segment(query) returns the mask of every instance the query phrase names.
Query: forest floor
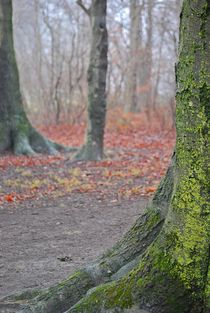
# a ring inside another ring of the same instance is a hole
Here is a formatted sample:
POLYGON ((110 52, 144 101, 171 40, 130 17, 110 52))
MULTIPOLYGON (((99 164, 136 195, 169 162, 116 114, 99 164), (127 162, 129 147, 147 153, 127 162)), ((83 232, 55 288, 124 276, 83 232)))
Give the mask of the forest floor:
MULTIPOLYGON (((131 225, 143 211, 146 204, 153 194, 168 165, 175 141, 175 133, 172 129, 162 130, 158 123, 152 122, 148 128, 145 122, 145 116, 139 115, 120 115, 115 112, 108 119, 105 140, 105 160, 100 162, 74 162, 72 154, 67 153, 54 156, 43 156, 29 157, 7 155, 0 157, 0 297, 29 288, 43 288, 53 284, 69 275, 75 269, 94 259, 114 244, 131 225)), ((66 124, 42 126, 38 127, 46 136, 61 143, 71 146, 78 146, 82 144, 85 125, 81 122, 73 125, 66 124)))

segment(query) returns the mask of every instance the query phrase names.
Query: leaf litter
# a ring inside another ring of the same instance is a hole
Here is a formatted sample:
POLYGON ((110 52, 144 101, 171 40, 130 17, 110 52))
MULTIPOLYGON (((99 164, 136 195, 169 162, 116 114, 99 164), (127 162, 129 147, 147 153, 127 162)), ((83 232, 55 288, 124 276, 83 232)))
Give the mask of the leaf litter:
MULTIPOLYGON (((116 242, 142 212, 147 199, 153 195, 161 178, 165 173, 172 153, 175 140, 175 132, 169 128, 163 130, 155 119, 149 126, 144 115, 126 115, 122 112, 116 111, 108 115, 105 137, 105 158, 100 162, 73 162, 73 155, 68 153, 52 156, 39 155, 35 157, 5 155, 0 158, 0 226, 2 255, 0 259, 1 278, 0 287, 0 297, 22 289, 39 288, 45 288, 65 278, 77 268, 93 260, 116 242)), ((70 146, 80 146, 83 142, 85 123, 78 123, 73 125, 64 124, 43 126, 38 127, 48 138, 70 146)))

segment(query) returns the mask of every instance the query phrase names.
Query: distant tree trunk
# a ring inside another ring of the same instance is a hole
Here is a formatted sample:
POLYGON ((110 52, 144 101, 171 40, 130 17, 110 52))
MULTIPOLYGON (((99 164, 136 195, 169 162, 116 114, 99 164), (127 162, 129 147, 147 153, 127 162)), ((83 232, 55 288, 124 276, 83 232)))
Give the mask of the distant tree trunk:
POLYGON ((130 112, 137 112, 139 109, 138 105, 137 88, 137 80, 138 74, 141 69, 139 69, 139 59, 142 56, 139 56, 141 39, 141 31, 140 27, 141 15, 140 17, 141 12, 141 8, 138 0, 130 0, 130 30, 129 35, 130 41, 129 58, 130 56, 128 68, 127 83, 127 94, 125 106, 125 111, 130 112))
POLYGON ((105 123, 106 111, 106 83, 107 67, 108 37, 106 25, 106 20, 107 0, 92 0, 91 7, 88 9, 84 7, 82 1, 77 1, 78 3, 89 16, 92 30, 92 39, 91 44, 90 59, 87 78, 88 82, 88 123, 85 144, 78 153, 76 157, 77 159, 88 160, 99 160, 103 158, 103 144, 105 123))
POLYGON ((145 84, 146 86, 144 94, 145 94, 145 105, 147 108, 151 105, 152 99, 152 69, 153 63, 152 65, 153 60, 152 56, 153 40, 153 11, 154 1, 152 0, 148 0, 147 3, 147 38, 144 57, 145 59, 145 84))
POLYGON ((130 0, 130 32, 129 39, 130 37, 129 66, 127 80, 127 96, 125 106, 125 111, 130 112, 139 112, 143 107, 147 109, 147 105, 151 102, 151 85, 152 51, 152 33, 153 29, 152 12, 152 0, 144 1, 134 0, 130 0), (145 6, 147 9, 147 13, 146 44, 144 44, 143 35, 143 30, 145 22, 142 16, 143 9, 145 6))
POLYGON ((159 86, 161 78, 161 66, 163 50, 163 46, 167 29, 165 27, 165 21, 167 18, 167 8, 166 6, 163 12, 162 23, 162 28, 160 36, 161 37, 160 40, 158 51, 158 57, 157 66, 156 77, 155 77, 153 93, 151 104, 151 108, 155 113, 157 115, 159 114, 158 111, 157 107, 159 86))
POLYGON ((14 48, 13 38, 12 15, 12 0, 2 0, 0 3, 0 78, 0 153, 1 153, 7 150, 11 150, 16 154, 32 155, 36 152, 40 152, 54 154, 63 147, 50 141, 41 136, 31 125, 24 111, 22 98, 20 90, 19 77, 14 48))
MULTIPOLYGON (((176 151, 173 156, 169 168, 145 214, 138 219, 134 225, 116 245, 95 262, 78 271, 56 286, 40 292, 38 296, 22 309, 20 313, 140 313, 142 308, 152 313, 210 313, 210 213, 209 190, 210 173, 209 169, 210 125, 209 105, 210 97, 210 0, 184 0, 181 21, 181 32, 179 62, 176 69, 177 81, 177 132, 176 151)), ((10 299, 23 300, 35 296, 24 293, 10 299)))

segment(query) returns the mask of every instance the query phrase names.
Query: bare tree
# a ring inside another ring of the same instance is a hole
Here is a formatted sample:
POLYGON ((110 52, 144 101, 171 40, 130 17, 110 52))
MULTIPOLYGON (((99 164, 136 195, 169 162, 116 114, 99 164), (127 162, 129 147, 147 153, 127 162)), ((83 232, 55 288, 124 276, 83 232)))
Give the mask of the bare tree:
MULTIPOLYGON (((31 1, 23 0, 14 0, 15 8, 15 40, 20 76, 21 87, 23 91, 27 106, 27 112, 32 120, 42 122, 46 116, 52 121, 63 119, 70 121, 84 112, 88 101, 88 88, 86 80, 86 74, 89 62, 91 31, 88 26, 89 20, 79 7, 74 0, 35 0, 31 1)), ((108 2, 107 13, 107 26, 109 34, 109 65, 107 79, 107 102, 111 107, 120 106, 128 111, 129 95, 133 94, 133 98, 137 104, 136 110, 152 110, 157 107, 157 112, 161 106, 169 109, 171 100, 174 96, 175 88, 173 65, 176 59, 175 44, 174 38, 178 38, 177 25, 180 0, 163 1, 153 0, 145 0, 125 1, 117 0, 108 2), (137 9, 133 20, 129 16, 129 7, 137 3, 137 9), (135 51, 131 52, 131 35, 137 39, 135 51), (136 37, 131 30, 132 22, 136 29, 136 37), (135 82, 132 88, 135 92, 131 92, 131 81, 135 82), (136 79, 128 79, 133 73, 136 79), (153 100, 157 103, 152 107, 153 100)), ((91 1, 85 1, 86 6, 91 1)))
POLYGON ((143 69, 140 69, 139 64, 140 52, 142 40, 142 29, 141 20, 142 8, 140 5, 139 0, 130 0, 130 32, 129 30, 130 45, 129 54, 130 58, 129 65, 129 69, 127 75, 127 94, 125 108, 126 111, 134 112, 138 111, 137 86, 137 81, 138 73, 143 69))
POLYGON ((82 1, 77 1, 77 2, 88 16, 89 16, 91 25, 92 33, 90 60, 88 71, 88 112, 88 124, 85 142, 84 145, 78 153, 76 157, 77 159, 92 160, 99 160, 103 158, 103 145, 106 110, 106 86, 107 66, 108 38, 106 24, 106 13, 107 5, 106 0, 92 0, 91 6, 87 10, 82 1))

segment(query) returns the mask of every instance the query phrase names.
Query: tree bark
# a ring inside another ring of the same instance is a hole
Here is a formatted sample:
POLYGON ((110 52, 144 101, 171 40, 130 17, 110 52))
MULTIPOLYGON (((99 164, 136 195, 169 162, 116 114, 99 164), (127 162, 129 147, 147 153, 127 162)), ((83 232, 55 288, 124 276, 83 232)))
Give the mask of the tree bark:
POLYGON ((147 17, 146 24, 146 43, 144 47, 142 43, 142 54, 139 68, 138 79, 139 92, 138 93, 138 99, 140 104, 140 108, 145 111, 150 115, 152 95, 152 65, 153 59, 152 61, 153 35, 153 9, 155 2, 152 0, 147 0, 145 4, 146 8, 146 13, 147 17))
POLYGON ((139 0, 130 0, 129 6, 130 14, 130 24, 129 37, 130 41, 129 54, 130 58, 127 79, 127 94, 125 106, 125 112, 135 112, 139 111, 139 106, 137 92, 137 80, 139 69, 139 57, 141 60, 140 51, 142 43, 142 31, 140 25, 142 22, 142 18, 141 16, 142 12, 142 8, 139 3, 139 0))
POLYGON ((14 48, 12 20, 12 0, 2 0, 0 3, 0 72, 1 76, 0 81, 0 153, 11 150, 16 154, 32 155, 38 152, 54 154, 59 150, 63 149, 65 148, 44 138, 32 127, 25 113, 21 94, 20 90, 19 77, 14 48))
POLYGON ((103 158, 103 144, 105 123, 106 111, 106 81, 107 67, 108 37, 106 25, 106 20, 107 0, 93 0, 90 9, 86 9, 82 3, 82 1, 78 1, 78 3, 89 16, 90 18, 92 33, 91 49, 90 54, 90 59, 87 77, 88 83, 88 123, 85 144, 78 153, 76 157, 77 159, 88 160, 99 160, 103 158))
MULTIPOLYGON (((179 60, 176 70, 177 80, 177 132, 176 151, 173 156, 171 164, 152 201, 145 214, 141 216, 120 242, 93 264, 77 272, 65 281, 54 287, 42 292, 25 306, 21 309, 20 313, 140 313, 142 309, 155 313, 208 313, 210 309, 210 236, 209 232, 210 226, 209 186, 210 174, 208 167, 209 157, 209 140, 210 66, 210 2, 206 0, 195 0, 192 5, 192 1, 184 0, 181 18, 179 60)), ((28 296, 22 295, 21 299, 27 301, 28 296)), ((20 300, 21 295, 12 299, 20 300)))

